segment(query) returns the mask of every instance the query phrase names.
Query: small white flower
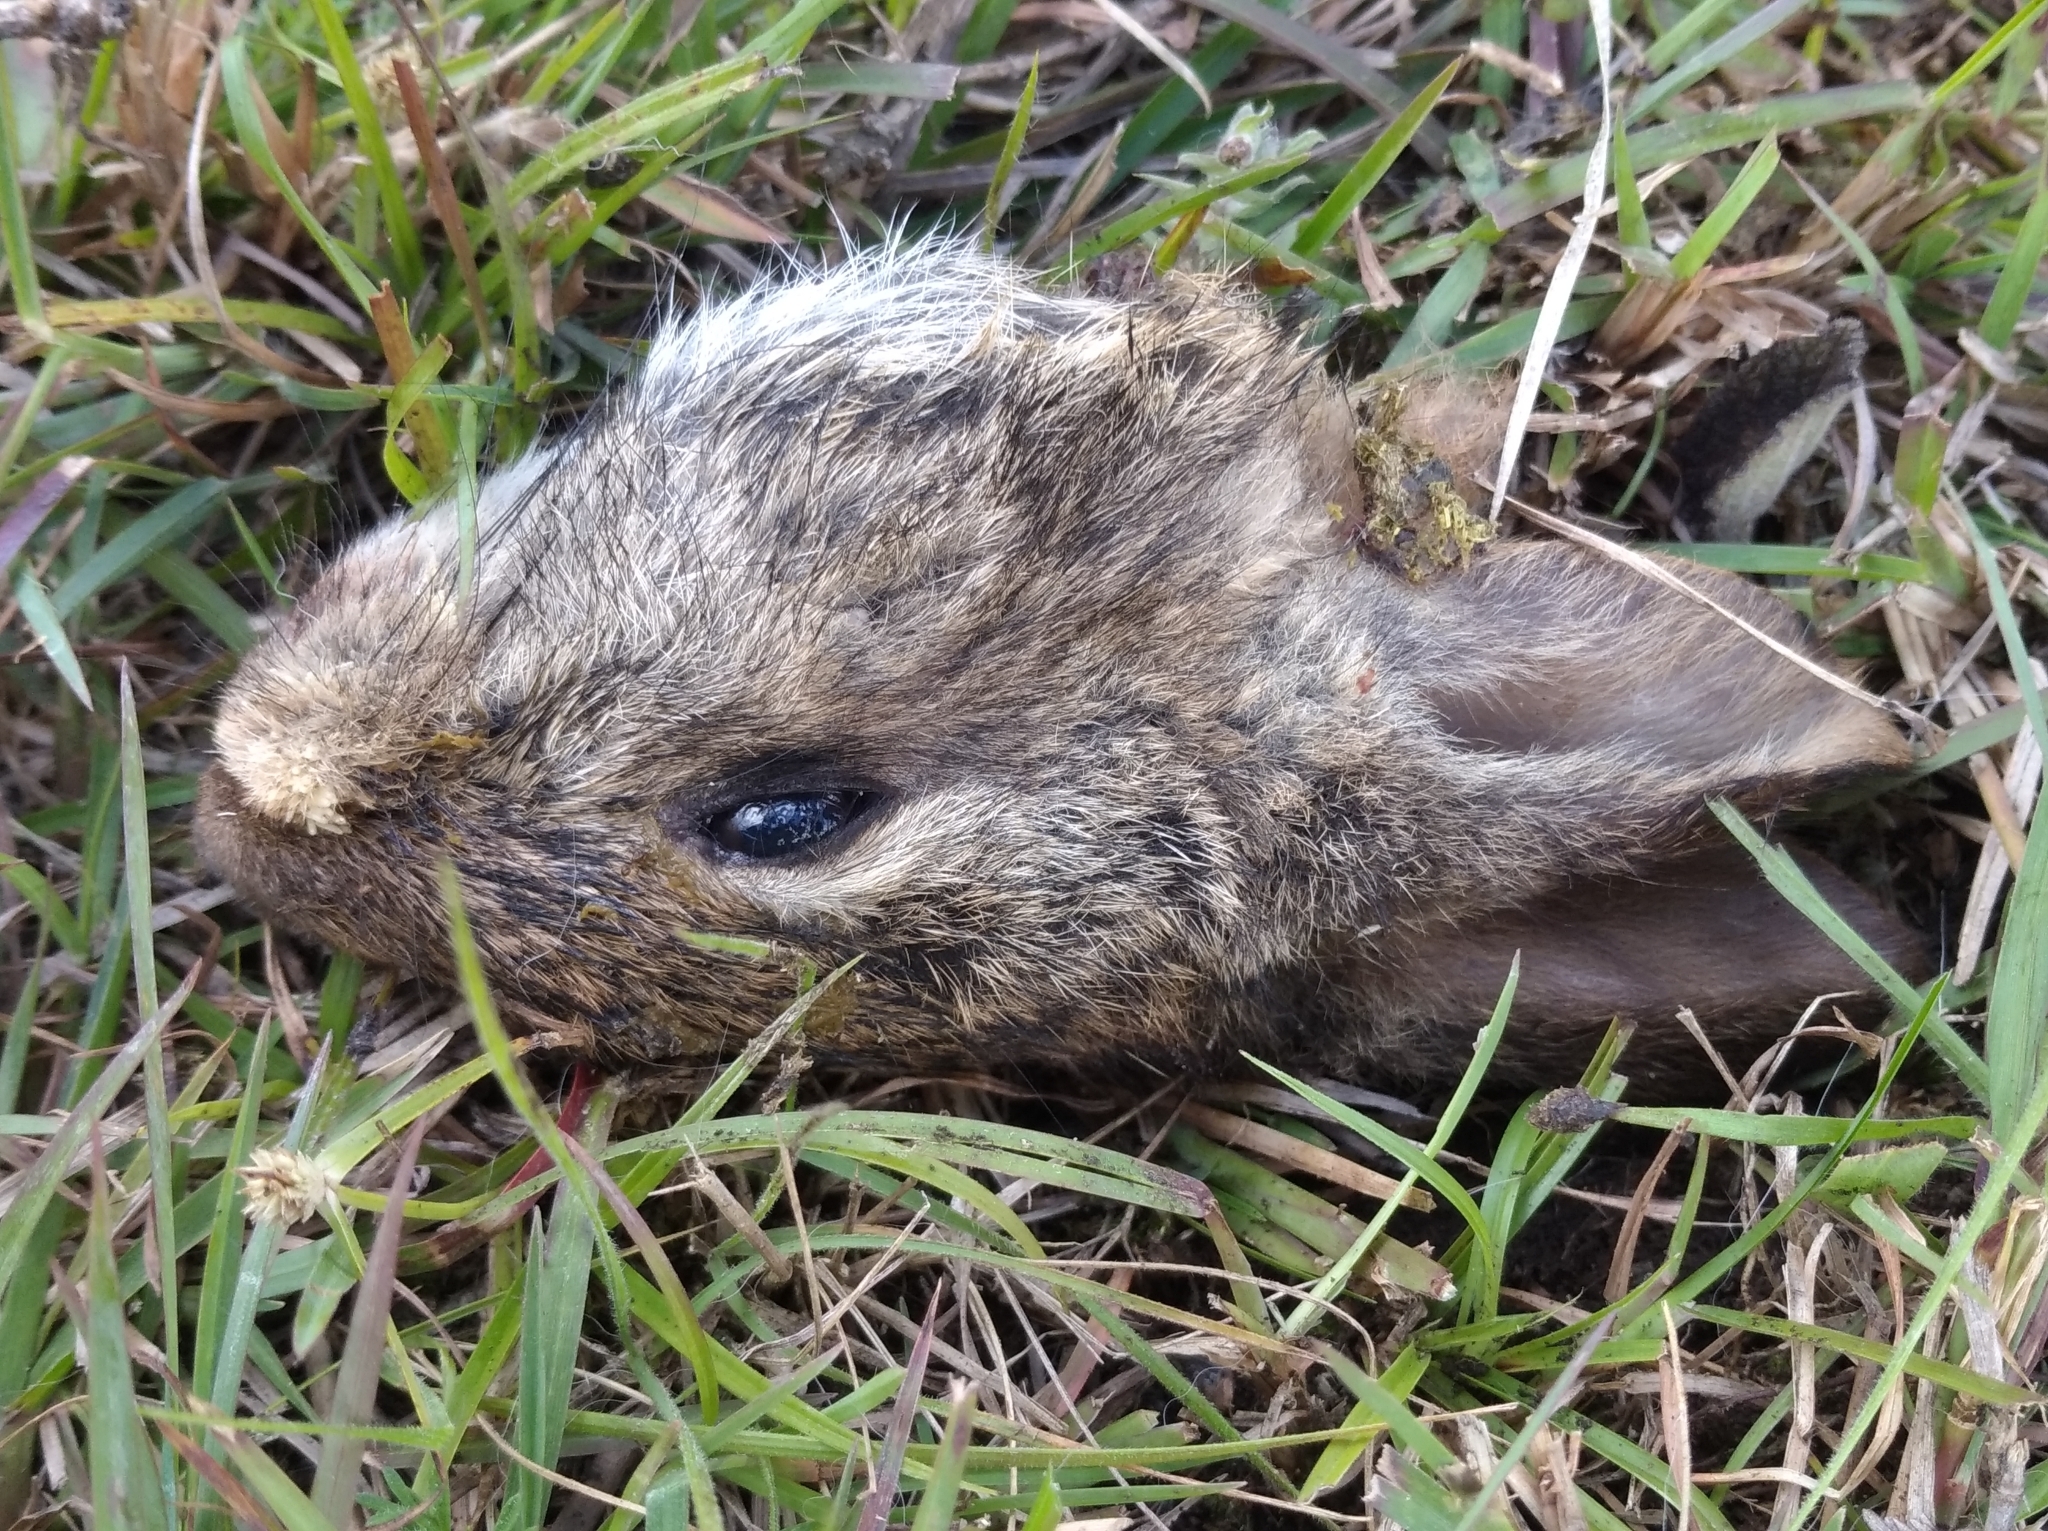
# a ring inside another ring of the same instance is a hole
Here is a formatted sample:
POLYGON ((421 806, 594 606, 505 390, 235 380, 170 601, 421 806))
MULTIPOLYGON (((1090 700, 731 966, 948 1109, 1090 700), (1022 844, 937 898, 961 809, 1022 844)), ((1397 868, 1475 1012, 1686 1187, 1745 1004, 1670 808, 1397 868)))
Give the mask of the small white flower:
POLYGON ((334 1191, 335 1179, 314 1159, 297 1150, 258 1148, 251 1151, 249 1163, 240 1169, 249 1218, 256 1223, 274 1223, 289 1226, 312 1216, 334 1191))

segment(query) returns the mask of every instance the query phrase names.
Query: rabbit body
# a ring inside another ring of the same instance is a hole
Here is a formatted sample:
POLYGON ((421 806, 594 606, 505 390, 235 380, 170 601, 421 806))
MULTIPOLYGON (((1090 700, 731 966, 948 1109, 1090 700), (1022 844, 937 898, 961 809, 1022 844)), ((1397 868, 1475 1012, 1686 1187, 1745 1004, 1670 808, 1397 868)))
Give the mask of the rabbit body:
MULTIPOLYGON (((767 1025, 791 999, 790 969, 691 936, 758 937, 822 969, 863 959, 806 1028, 813 1051, 844 1061, 1162 1071, 1229 1067, 1240 1049, 1373 1077, 1432 1077, 1459 1068, 1519 950, 1524 970, 1502 1077, 1562 1082, 1617 1013, 1665 1028, 1683 1004, 1746 1055, 1820 993, 1868 984, 1701 827, 1713 795, 1765 809, 1823 782, 1905 758, 1889 723, 1678 592, 1564 543, 1507 542, 1420 584, 1355 553, 1343 532, 1361 508, 1354 413, 1338 380, 1252 295, 1188 279, 1119 301, 1043 290, 1010 266, 954 250, 921 249, 744 295, 659 333, 642 370, 570 434, 485 482, 467 593, 453 504, 386 524, 347 549, 242 666, 224 698, 195 820, 202 854, 254 903, 290 927, 408 972, 450 971, 437 865, 453 859, 494 991, 523 1023, 604 1057, 662 1062, 714 1055, 767 1025)), ((1789 644, 1807 645, 1796 617, 1744 582, 1692 569, 1684 576, 1789 644)), ((1912 942, 1864 893, 1818 868, 1837 907, 1902 962, 1912 942)))

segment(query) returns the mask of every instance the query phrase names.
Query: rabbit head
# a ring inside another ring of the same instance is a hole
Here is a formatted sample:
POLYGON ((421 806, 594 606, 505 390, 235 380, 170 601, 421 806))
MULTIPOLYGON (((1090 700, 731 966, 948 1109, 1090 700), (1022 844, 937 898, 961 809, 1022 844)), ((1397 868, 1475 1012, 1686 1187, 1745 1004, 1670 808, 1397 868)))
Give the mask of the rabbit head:
MULTIPOLYGON (((389 523, 349 548, 244 663, 224 698, 195 820, 202 854, 284 925, 408 972, 449 969, 437 867, 452 860, 499 1000, 528 1025, 615 1060, 709 1055, 767 1024, 791 996, 789 970, 708 937, 755 937, 820 968, 862 956, 841 1006, 808 1026, 813 1050, 847 1060, 1203 1068, 1251 1050, 1349 1050, 1363 1066, 1413 1074, 1440 1066, 1413 1038, 1472 1034, 1518 949, 1557 940, 1556 983, 1530 950, 1531 1027, 1596 1037, 1612 1013, 1708 1006, 1699 972, 1669 973, 1659 943, 1770 915, 1790 933, 1777 1005, 1863 984, 1742 869, 1691 870, 1705 800, 1723 794, 1759 807, 1903 754, 1886 721, 1675 591, 1560 543, 1505 543, 1420 584, 1348 544, 1362 501, 1353 406, 1319 359, 1248 293, 1186 279, 1122 300, 1047 291, 1000 262, 925 247, 749 293, 659 333, 640 372, 566 436, 484 484, 468 587, 453 504, 389 523), (1611 982, 1578 983, 1621 887, 1634 888, 1611 982)), ((1694 570, 1718 601, 1796 645, 1799 625, 1761 590, 1694 570)), ((1536 1073, 1562 1077, 1572 1064, 1552 1042, 1531 1056, 1536 1073)), ((1902 947, 1873 905, 1852 916, 1902 947)))

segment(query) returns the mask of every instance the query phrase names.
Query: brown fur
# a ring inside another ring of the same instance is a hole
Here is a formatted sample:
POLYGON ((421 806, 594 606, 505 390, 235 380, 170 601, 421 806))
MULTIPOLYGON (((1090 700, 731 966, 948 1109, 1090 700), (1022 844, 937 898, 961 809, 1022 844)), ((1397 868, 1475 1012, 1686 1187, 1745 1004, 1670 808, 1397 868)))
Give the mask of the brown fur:
MULTIPOLYGON (((1746 1059, 1824 988, 1864 989, 1864 980, 1741 865, 1713 862, 1710 893, 1694 874, 1706 800, 1728 793, 1758 809, 1904 754, 1886 722, 1678 594, 1567 545, 1508 542, 1419 587, 1347 553, 1330 511, 1356 502, 1336 381, 1250 297, 1185 281, 1126 302, 1045 293, 1001 265, 928 249, 740 300, 658 340, 646 369, 567 440, 486 486, 473 600, 458 603, 453 509, 390 525, 351 548, 245 664, 226 696, 195 820, 203 854, 254 903, 293 928, 413 973, 448 972, 435 865, 454 859, 495 989, 515 1015, 612 1057, 672 1060, 723 1050, 771 1020, 792 994, 786 969, 679 940, 678 930, 759 937, 822 967, 865 953, 851 1005, 811 1045, 842 1060, 1156 1069, 1228 1067, 1238 1049, 1409 1078, 1453 1071, 1519 947, 1525 997, 1503 1067, 1516 1079, 1565 1080, 1617 1010, 1665 1027, 1689 1003, 1746 1059), (752 793, 861 788, 877 806, 841 835, 784 861, 735 862, 704 839, 705 816, 752 793), (1776 933, 1767 961, 1729 946, 1764 928, 1776 933)), ((1799 622, 1761 589, 1687 569, 1751 622, 1803 645, 1799 622)), ((1865 898, 1850 915, 1901 961, 1911 941, 1865 898)), ((1694 1073, 1690 1045, 1647 1050, 1644 1072, 1694 1073)))

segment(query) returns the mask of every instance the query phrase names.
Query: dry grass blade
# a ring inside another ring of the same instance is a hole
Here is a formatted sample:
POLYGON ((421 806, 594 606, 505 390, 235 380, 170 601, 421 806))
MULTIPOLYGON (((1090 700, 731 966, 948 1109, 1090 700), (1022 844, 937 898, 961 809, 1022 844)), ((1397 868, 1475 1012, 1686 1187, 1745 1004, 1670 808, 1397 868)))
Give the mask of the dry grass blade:
POLYGON ((426 175, 430 202, 447 239, 479 336, 490 332, 490 316, 460 202, 411 64, 402 58, 394 58, 391 66, 395 81, 401 93, 407 120, 426 175))
POLYGON ((312 1492, 313 1504, 332 1526, 349 1523, 365 1443, 352 1429, 369 1421, 386 1339, 404 1219, 404 1207, 429 1120, 424 1117, 414 1123, 400 1147, 387 1198, 364 1267, 334 1389, 329 1422, 338 1431, 323 1443, 312 1492))
POLYGON ((1612 20, 1609 0, 1588 0, 1598 59, 1600 103, 1599 131, 1588 154, 1582 209, 1564 251, 1551 273, 1517 383, 1502 446, 1490 511, 1491 520, 1498 521, 1521 452, 1523 437, 1582 265, 1591 245, 1602 202, 1614 116, 1612 81, 1612 20))
POLYGON ((41 476, 30 490, 19 499, 0 523, 0 569, 7 568, 69 491, 93 467, 93 459, 86 456, 68 456, 41 476))
POLYGON ((1691 1132, 1689 1122, 1670 1130, 1638 1182, 1612 1254, 1602 1295, 1610 1303, 1620 1302, 1635 1284, 1632 1277, 1637 1244, 1650 1201, 1672 1158, 1691 1132))
POLYGON ((870 1485, 864 1496, 857 1531, 879 1531, 886 1524, 895 1496, 914 1420, 922 1401, 923 1376, 931 1353, 943 1286, 935 1285, 897 1390, 888 1428, 879 1455, 870 1465, 870 1485))
POLYGON ((1392 1178, 1248 1118, 1234 1116, 1192 1101, 1179 1107, 1180 1118, 1227 1146, 1240 1147, 1380 1200, 1397 1200, 1402 1206, 1421 1211, 1434 1210, 1435 1200, 1418 1187, 1405 1187, 1392 1178))

